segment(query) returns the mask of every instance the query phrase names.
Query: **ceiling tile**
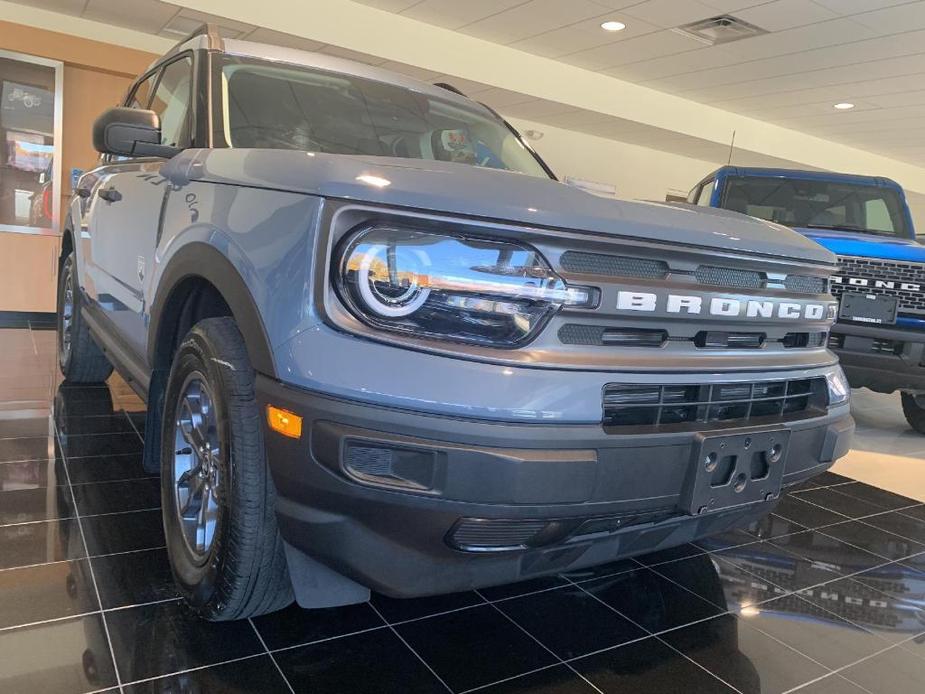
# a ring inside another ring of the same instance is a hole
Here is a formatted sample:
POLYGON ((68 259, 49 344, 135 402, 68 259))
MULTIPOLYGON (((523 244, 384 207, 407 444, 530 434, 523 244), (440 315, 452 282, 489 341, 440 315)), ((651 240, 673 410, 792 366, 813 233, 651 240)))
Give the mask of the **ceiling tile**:
POLYGON ((246 40, 300 50, 311 51, 317 51, 324 47, 323 43, 309 39, 267 29, 259 26, 246 36, 246 40))
POLYGON ((507 44, 563 26, 572 24, 602 14, 601 5, 585 0, 530 0, 530 1, 461 28, 462 32, 488 40, 507 44))
POLYGON ((730 12, 735 12, 742 9, 760 4, 768 0, 700 0, 704 4, 725 13, 730 12))
POLYGON ((400 12, 403 16, 436 25, 455 29, 499 13, 517 5, 523 4, 524 0, 467 0, 463 2, 456 0, 423 0, 400 12))
POLYGON ((483 102, 487 104, 496 110, 502 110, 509 106, 537 100, 536 98, 525 94, 504 89, 493 87, 478 93, 478 101, 483 102))
POLYGON ((877 32, 883 34, 896 33, 925 28, 925 2, 913 2, 908 4, 856 14, 852 16, 852 20, 872 29, 877 32))
POLYGON ((615 70, 612 74, 636 81, 642 82, 677 75, 691 73, 702 70, 711 70, 741 62, 740 58, 722 50, 720 46, 712 46, 686 51, 681 53, 625 65, 615 70))
POLYGON ((624 12, 629 15, 664 28, 673 28, 696 21, 706 19, 716 15, 716 9, 695 0, 686 0, 682 3, 675 0, 646 0, 646 1, 625 9, 624 12))
POLYGON ((870 96, 868 100, 872 103, 883 108, 888 108, 900 106, 925 104, 925 89, 908 91, 870 96))
POLYGON ((420 0, 352 0, 355 2, 387 11, 397 13, 420 2, 420 0))
POLYGON ((179 11, 178 7, 153 0, 89 0, 82 16, 87 19, 108 23, 150 33, 158 33, 170 20, 179 11))
POLYGON ((570 105, 544 99, 538 99, 536 100, 507 106, 501 109, 506 116, 535 120, 557 115, 565 114, 576 111, 575 107, 570 105))
POLYGON ((599 70, 702 48, 703 43, 669 30, 662 30, 658 32, 579 52, 560 58, 565 62, 590 69, 599 70))
POLYGON ((838 45, 874 37, 876 32, 850 19, 840 18, 823 23, 790 29, 724 44, 723 49, 736 55, 744 60, 764 58, 833 45, 838 45))
POLYGON ((820 5, 841 15, 846 16, 907 3, 910 0, 813 0, 816 4, 820 5))
POLYGON ((837 14, 809 0, 777 0, 772 2, 736 12, 736 16, 761 28, 773 32, 816 23, 837 17, 837 14))
POLYGON ((184 8, 171 20, 171 25, 187 26, 192 24, 194 29, 204 23, 210 23, 216 25, 221 35, 226 38, 239 38, 252 32, 257 27, 245 23, 189 9, 184 8), (184 20, 182 23, 177 20, 184 20))
POLYGON ((510 45, 515 48, 546 57, 556 57, 607 44, 616 43, 637 36, 658 31, 658 27, 618 12, 609 12, 590 19, 527 38, 510 45), (620 32, 607 32, 600 27, 601 23, 612 19, 622 21, 628 26, 620 32))
POLYGON ((58 12, 71 15, 80 16, 86 4, 86 0, 15 0, 17 4, 26 5, 46 10, 58 12))

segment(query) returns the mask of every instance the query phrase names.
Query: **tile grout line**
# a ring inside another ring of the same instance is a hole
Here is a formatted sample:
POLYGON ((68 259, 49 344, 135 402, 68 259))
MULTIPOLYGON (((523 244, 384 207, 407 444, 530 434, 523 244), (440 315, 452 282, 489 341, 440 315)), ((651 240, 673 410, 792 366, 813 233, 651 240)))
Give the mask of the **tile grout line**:
MULTIPOLYGON (((187 668, 172 672, 161 674, 124 683, 123 686, 132 686, 155 681, 169 677, 195 672, 211 668, 262 657, 265 653, 256 653, 214 663, 187 668)), ((108 690, 99 690, 103 692, 108 690)))
POLYGON ((132 429, 142 442, 143 447, 144 445, 144 438, 134 423, 126 410, 122 407, 121 411, 128 421, 130 426, 132 429))
MULTIPOLYGON (((139 513, 154 511, 160 511, 161 507, 147 507, 149 508, 133 509, 118 511, 82 515, 81 518, 97 518, 117 515, 121 515, 139 513)), ((73 520, 77 519, 76 515, 72 516, 65 516, 57 518, 19 522, 15 523, 0 524, 0 528, 7 527, 16 527, 30 525, 36 525, 46 523, 53 523, 61 521, 73 520)))
POLYGON ((574 674, 594 689, 599 694, 605 693, 600 689, 575 668, 546 645, 524 627, 493 603, 486 600, 479 590, 473 591, 480 597, 498 613, 526 635, 537 644, 541 646, 544 650, 555 658, 558 663, 564 665, 574 674))
MULTIPOLYGON (((694 625, 723 615, 715 615, 711 617, 686 624, 679 627, 658 632, 653 632, 621 612, 578 584, 566 578, 581 591, 607 608, 636 626, 649 635, 643 638, 653 638, 717 680, 739 694, 743 694, 740 690, 718 676, 699 663, 660 638, 660 634, 668 633, 672 631, 694 625)), ((614 650, 628 644, 622 644, 612 647, 614 650)), ((600 653, 612 649, 603 649, 600 653)), ((586 657, 590 654, 578 657, 586 657)))
POLYGON ((443 686, 449 692, 453 693, 453 689, 448 685, 412 646, 408 643, 388 620, 387 620, 370 600, 369 604, 371 608, 379 617, 391 631, 431 673, 443 686))
POLYGON ((248 618, 248 622, 252 628, 265 652, 265 654, 269 656, 273 664, 288 687, 291 694, 296 694, 294 688, 278 663, 276 659, 267 646, 262 636, 254 623, 252 618, 248 618))
MULTIPOLYGON (((102 601, 92 563, 88 560, 88 569, 101 614, 101 619, 109 650, 118 689, 121 694, 123 690, 121 677, 115 655, 111 636, 105 614, 102 610, 102 601)), ((74 511, 85 554, 89 559, 89 549, 77 505, 76 497, 70 484, 70 476, 67 462, 67 458, 62 445, 61 452, 65 473, 68 483, 68 490, 74 507, 74 511)), ((55 427, 55 437, 59 444, 61 443, 56 423, 55 427)))
POLYGON ((515 675, 465 690, 458 694, 471 694, 485 689, 516 680, 541 672, 554 668, 560 667, 562 663, 557 662, 537 668, 515 675))
POLYGON ((166 545, 162 545, 153 547, 128 550, 117 552, 89 555, 78 557, 73 557, 45 562, 41 562, 19 566, 0 568, 0 573, 7 571, 12 571, 38 567, 88 559, 108 557, 123 555, 141 552, 166 549, 166 545))

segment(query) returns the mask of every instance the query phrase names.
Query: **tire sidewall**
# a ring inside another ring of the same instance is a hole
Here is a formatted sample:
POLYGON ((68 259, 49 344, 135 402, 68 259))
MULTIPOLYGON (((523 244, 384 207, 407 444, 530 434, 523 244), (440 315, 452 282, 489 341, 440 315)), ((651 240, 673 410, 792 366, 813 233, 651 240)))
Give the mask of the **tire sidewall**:
POLYGON ((195 329, 184 340, 174 358, 165 394, 161 446, 161 491, 164 529, 168 554, 176 583, 189 602, 203 609, 220 597, 220 584, 233 507, 233 486, 235 482, 233 467, 234 455, 227 408, 228 396, 224 381, 212 358, 218 358, 205 336, 195 329), (180 390, 187 376, 196 370, 205 377, 213 398, 220 449, 219 467, 222 481, 218 503, 219 511, 213 544, 204 560, 197 557, 190 551, 183 537, 177 512, 174 485, 173 460, 175 441, 177 403, 181 395, 180 390))
POLYGON ((66 376, 73 356, 79 308, 79 298, 76 286, 76 272, 74 266, 75 254, 70 252, 60 267, 57 294, 57 316, 56 320, 57 334, 57 353, 59 365, 62 373, 66 376), (67 288, 65 278, 66 277, 70 280, 73 297, 71 324, 71 349, 65 360, 63 349, 63 324, 64 296, 67 288))

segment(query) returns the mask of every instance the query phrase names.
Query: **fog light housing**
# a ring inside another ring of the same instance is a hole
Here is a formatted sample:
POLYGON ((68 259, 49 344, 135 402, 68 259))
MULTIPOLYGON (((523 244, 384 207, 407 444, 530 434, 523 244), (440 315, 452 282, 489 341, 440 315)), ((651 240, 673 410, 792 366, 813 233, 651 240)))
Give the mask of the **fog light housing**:
POLYGON ((844 372, 840 366, 837 366, 826 374, 826 378, 829 406, 838 405, 845 403, 849 400, 850 394, 850 386, 844 372))

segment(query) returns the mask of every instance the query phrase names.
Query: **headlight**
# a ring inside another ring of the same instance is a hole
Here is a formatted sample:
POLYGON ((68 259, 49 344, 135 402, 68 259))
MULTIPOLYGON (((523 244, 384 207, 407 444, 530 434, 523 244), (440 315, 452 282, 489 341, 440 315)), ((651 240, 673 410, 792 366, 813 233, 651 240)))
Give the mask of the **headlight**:
POLYGON ((588 306, 593 300, 592 289, 566 286, 536 250, 522 244, 390 227, 375 227, 358 233, 343 248, 338 260, 336 282, 341 297, 358 318, 378 328, 428 337, 504 347, 516 346, 532 338, 562 305, 588 306))
POLYGON ((834 405, 842 404, 848 401, 850 396, 850 386, 846 377, 841 367, 837 365, 834 369, 826 374, 829 406, 834 405))

